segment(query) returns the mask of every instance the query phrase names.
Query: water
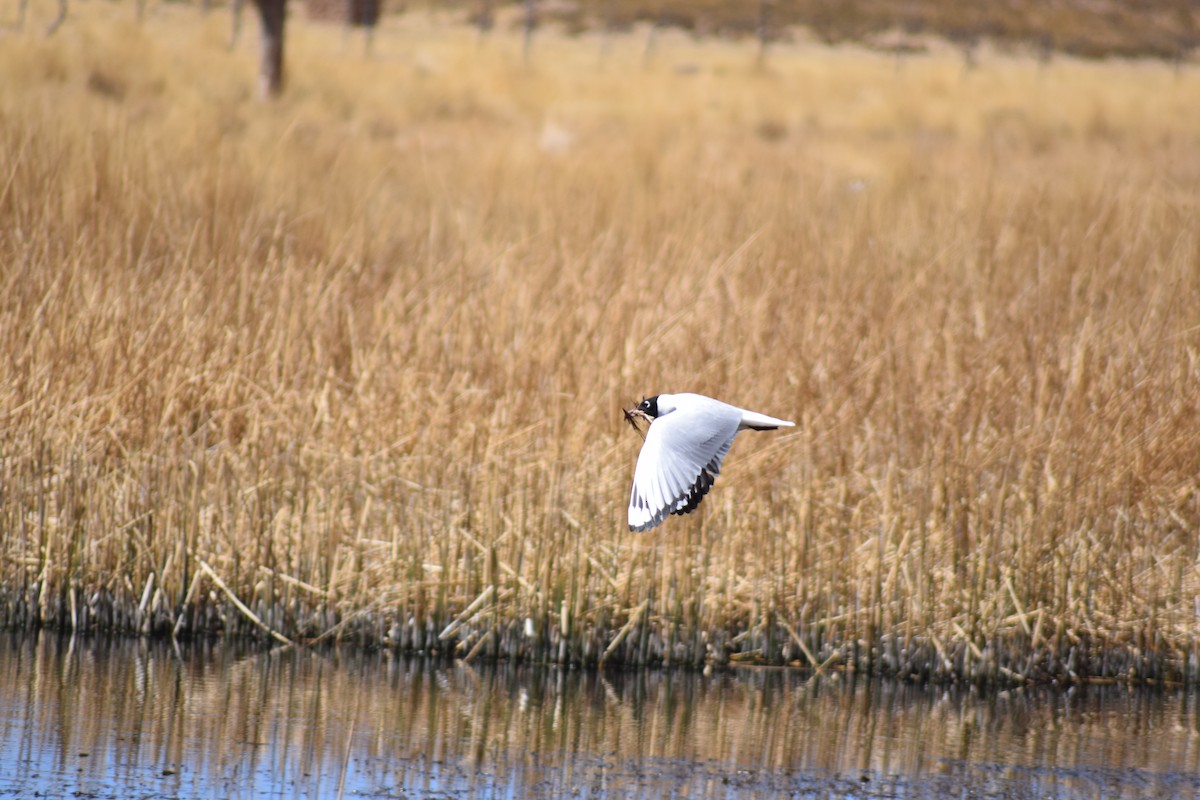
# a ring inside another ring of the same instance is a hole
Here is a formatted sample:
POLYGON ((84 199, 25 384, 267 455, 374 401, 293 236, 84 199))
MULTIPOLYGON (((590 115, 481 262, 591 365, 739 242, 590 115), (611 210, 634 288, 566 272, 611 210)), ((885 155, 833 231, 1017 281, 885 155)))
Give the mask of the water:
POLYGON ((0 797, 153 798, 367 797, 372 798, 759 798, 1127 798, 1200 796, 1200 724, 1196 692, 1156 692, 1115 686, 988 693, 831 678, 813 682, 790 670, 741 669, 721 674, 578 671, 409 660, 386 653, 265 649, 226 643, 196 645, 0 634, 0 797))

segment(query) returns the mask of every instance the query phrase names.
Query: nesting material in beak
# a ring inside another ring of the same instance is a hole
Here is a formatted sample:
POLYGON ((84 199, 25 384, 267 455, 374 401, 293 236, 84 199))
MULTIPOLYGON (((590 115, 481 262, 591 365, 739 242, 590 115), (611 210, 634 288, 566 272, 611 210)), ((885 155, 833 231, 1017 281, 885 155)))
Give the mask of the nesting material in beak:
POLYGON ((642 431, 637 422, 640 419, 645 420, 649 423, 650 421, 647 415, 636 407, 632 409, 622 409, 625 421, 629 423, 632 428, 645 440, 645 432, 642 431))

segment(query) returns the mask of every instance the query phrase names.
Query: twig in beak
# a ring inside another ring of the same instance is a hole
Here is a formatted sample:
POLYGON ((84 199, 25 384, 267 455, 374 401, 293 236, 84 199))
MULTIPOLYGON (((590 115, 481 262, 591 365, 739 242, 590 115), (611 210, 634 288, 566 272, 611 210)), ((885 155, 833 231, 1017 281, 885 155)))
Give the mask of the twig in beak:
POLYGON ((640 435, 643 440, 645 439, 645 434, 640 428, 637 423, 638 418, 645 418, 643 414, 636 409, 622 409, 625 421, 629 423, 632 428, 640 435))

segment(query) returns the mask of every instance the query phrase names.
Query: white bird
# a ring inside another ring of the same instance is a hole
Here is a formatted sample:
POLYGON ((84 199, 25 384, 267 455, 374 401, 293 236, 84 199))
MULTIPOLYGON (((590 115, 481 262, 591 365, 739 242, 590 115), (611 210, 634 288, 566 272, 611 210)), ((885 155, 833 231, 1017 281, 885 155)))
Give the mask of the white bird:
POLYGON ((679 394, 662 394, 646 399, 626 414, 632 424, 632 417, 639 416, 648 420, 650 425, 636 465, 628 513, 630 531, 647 531, 661 524, 668 514, 685 514, 694 511, 711 488, 737 433, 742 430, 771 430, 783 427, 794 427, 795 423, 740 408, 699 394, 683 393, 679 394))

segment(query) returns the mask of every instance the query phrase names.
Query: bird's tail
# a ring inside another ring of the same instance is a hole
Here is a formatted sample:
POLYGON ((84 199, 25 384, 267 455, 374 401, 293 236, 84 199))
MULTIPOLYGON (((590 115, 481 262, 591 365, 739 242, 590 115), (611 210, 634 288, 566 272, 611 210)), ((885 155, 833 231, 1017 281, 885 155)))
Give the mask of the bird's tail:
POLYGON ((771 430, 783 427, 795 427, 795 422, 775 418, 764 414, 743 410, 742 419, 739 425, 739 429, 765 430, 771 430))

